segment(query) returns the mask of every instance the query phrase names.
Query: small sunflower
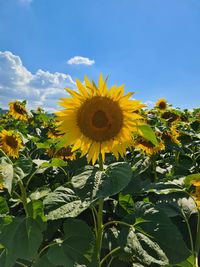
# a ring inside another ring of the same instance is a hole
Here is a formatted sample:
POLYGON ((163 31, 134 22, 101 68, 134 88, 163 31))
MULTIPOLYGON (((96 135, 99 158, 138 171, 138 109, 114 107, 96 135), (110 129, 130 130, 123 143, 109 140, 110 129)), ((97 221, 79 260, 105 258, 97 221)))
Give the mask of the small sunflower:
POLYGON ((106 83, 101 74, 99 78, 98 87, 94 82, 90 82, 86 76, 85 79, 85 85, 78 80, 76 82, 79 92, 67 88, 66 91, 72 96, 68 98, 62 98, 60 103, 65 109, 61 111, 57 112, 59 123, 59 129, 64 135, 63 137, 66 141, 66 145, 73 145, 72 151, 79 149, 82 151, 82 156, 88 154, 88 162, 92 161, 93 165, 95 163, 99 155, 102 155, 103 160, 105 160, 105 153, 112 152, 118 158, 119 154, 123 156, 125 153, 127 145, 127 141, 130 141, 132 137, 132 133, 137 131, 137 126, 143 122, 140 121, 144 118, 137 113, 144 106, 140 101, 128 99, 132 96, 132 92, 124 95, 124 86, 113 86, 108 90, 106 83))
POLYGON ((167 103, 166 99, 162 98, 160 99, 158 99, 156 103, 156 107, 162 112, 166 111, 167 107, 167 103))
POLYGON ((177 126, 174 124, 172 124, 172 126, 162 134, 162 139, 165 140, 170 139, 172 143, 179 145, 181 145, 180 139, 179 141, 178 138, 180 137, 180 133, 177 129, 177 126))
POLYGON ((133 145, 134 147, 134 148, 138 149, 142 151, 146 154, 149 155, 153 155, 165 149, 165 146, 163 142, 159 142, 156 146, 154 145, 149 141, 141 137, 138 137, 135 141, 133 145))
POLYGON ((180 118, 180 116, 172 111, 166 111, 162 113, 161 118, 165 119, 168 123, 172 123, 179 120, 180 118))
POLYGON ((19 155, 19 150, 23 147, 21 138, 19 134, 13 131, 10 131, 4 130, 0 132, 0 148, 9 156, 14 157, 12 158, 17 158, 19 155))
POLYGON ((57 158, 64 159, 75 160, 76 158, 75 152, 72 152, 72 149, 69 147, 64 147, 60 148, 57 152, 55 148, 51 148, 47 150, 47 155, 51 158, 57 158))
POLYGON ((192 180, 191 183, 194 187, 195 185, 195 193, 193 195, 195 201, 198 208, 200 208, 200 180, 192 180))
POLYGON ((15 102, 10 102, 9 105, 10 109, 9 107, 9 112, 13 117, 14 118, 18 120, 25 121, 29 120, 28 119, 28 113, 24 105, 24 104, 19 101, 13 101, 15 102))

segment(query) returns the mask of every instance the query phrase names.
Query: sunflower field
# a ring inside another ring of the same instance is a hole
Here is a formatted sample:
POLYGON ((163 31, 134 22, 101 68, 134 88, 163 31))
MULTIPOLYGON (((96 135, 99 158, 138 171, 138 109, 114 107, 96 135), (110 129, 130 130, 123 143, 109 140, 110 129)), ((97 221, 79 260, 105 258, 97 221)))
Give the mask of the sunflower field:
POLYGON ((29 111, 26 106, 26 101, 16 101, 9 103, 8 111, 0 113, 0 267, 143 267, 147 266, 184 267, 198 267, 200 263, 200 187, 200 108, 190 110, 175 108, 164 99, 159 99, 153 108, 149 109, 140 101, 132 97, 132 93, 124 94, 124 86, 107 87, 107 80, 100 76, 97 84, 85 77, 84 83, 76 80, 77 90, 66 88, 66 97, 60 100, 61 109, 54 114, 47 113, 41 108, 29 111))

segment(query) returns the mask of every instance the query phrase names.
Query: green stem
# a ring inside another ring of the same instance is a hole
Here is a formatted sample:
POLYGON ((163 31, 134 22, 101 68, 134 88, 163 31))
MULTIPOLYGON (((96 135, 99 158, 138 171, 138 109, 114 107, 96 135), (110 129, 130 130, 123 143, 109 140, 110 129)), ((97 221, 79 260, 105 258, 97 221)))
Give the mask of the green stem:
POLYGON ((102 265, 107 259, 108 258, 114 253, 119 250, 120 250, 120 247, 116 247, 118 248, 115 248, 112 250, 101 260, 100 265, 102 265))
POLYGON ((175 153, 175 161, 177 165, 179 163, 179 159, 180 153, 181 152, 177 151, 175 153))
MULTIPOLYGON (((97 258, 100 263, 101 251, 102 242, 102 238, 103 230, 102 232, 103 226, 103 209, 104 199, 102 198, 103 199, 99 199, 99 203, 97 217, 97 231, 96 244, 96 248, 97 258)), ((99 159, 99 167, 100 171, 103 171, 103 162, 101 153, 100 152, 99 159)))
POLYGON ((108 267, 110 267, 112 262, 114 259, 114 257, 112 257, 107 266, 108 267))
POLYGON ((194 245, 192 244, 194 244, 191 230, 188 220, 183 210, 181 208, 181 212, 184 219, 186 223, 188 230, 190 242, 191 249, 193 256, 194 254, 194 245))
POLYGON ((28 216, 27 201, 26 190, 24 186, 22 181, 19 179, 18 181, 21 192, 21 198, 24 208, 26 215, 27 218, 28 216))
POLYGON ((98 234, 97 233, 97 223, 96 219, 97 215, 95 208, 92 206, 91 205, 91 210, 93 218, 94 224, 94 228, 96 239, 97 237, 98 234))
POLYGON ((198 267, 199 266, 198 263, 198 255, 200 251, 200 209, 198 209, 198 216, 197 227, 197 231, 196 235, 197 233, 195 248, 195 263, 196 265, 194 266, 198 267))

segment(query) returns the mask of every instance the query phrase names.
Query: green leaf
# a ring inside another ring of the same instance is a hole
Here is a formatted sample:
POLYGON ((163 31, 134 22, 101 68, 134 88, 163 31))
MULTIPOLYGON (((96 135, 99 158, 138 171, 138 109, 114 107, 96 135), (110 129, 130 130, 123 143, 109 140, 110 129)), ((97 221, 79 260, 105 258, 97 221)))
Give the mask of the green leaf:
POLYGON ((6 199, 4 197, 0 196, 0 214, 7 214, 9 212, 9 208, 7 204, 6 199))
POLYGON ((93 249, 94 241, 93 235, 88 225, 84 222, 76 219, 69 218, 65 221, 64 226, 64 237, 63 241, 51 246, 47 253, 47 257, 52 264, 57 265, 62 265, 66 267, 74 267, 75 264, 83 264, 88 263, 91 261, 93 249))
POLYGON ((177 264, 176 267, 194 267, 194 265, 195 259, 193 255, 192 255, 184 261, 180 263, 177 264))
POLYGON ((32 159, 28 158, 19 158, 14 164, 14 168, 17 167, 18 167, 22 170, 23 174, 23 175, 20 176, 21 179, 25 177, 31 173, 33 164, 32 159))
POLYGON ((74 217, 78 216, 81 212, 89 207, 90 203, 90 202, 85 201, 81 201, 81 199, 70 189, 63 186, 59 187, 54 191, 48 194, 48 195, 43 201, 45 209, 46 216, 48 220, 53 220, 57 219, 70 217, 74 217))
POLYGON ((136 258, 138 262, 145 264, 145 266, 151 266, 151 264, 155 263, 159 265, 160 266, 164 266, 168 264, 168 260, 165 254, 158 244, 150 239, 150 238, 141 233, 137 233, 133 227, 123 227, 123 228, 120 233, 118 243, 119 241, 119 245, 123 248, 125 253, 132 255, 136 258))
POLYGON ((0 159, 0 181, 3 185, 6 189, 7 187, 8 192, 11 193, 12 187, 12 183, 14 175, 13 165, 12 164, 8 162, 7 158, 4 157, 0 159))
POLYGON ((71 181, 73 186, 74 190, 77 194, 82 200, 87 200, 91 202, 95 201, 98 199, 107 197, 118 193, 130 182, 132 175, 132 171, 130 166, 125 162, 119 162, 109 165, 105 171, 100 171, 96 168, 91 166, 85 168, 83 172, 73 177, 71 181))
POLYGON ((58 158, 53 158, 49 161, 51 162, 44 162, 42 165, 43 168, 50 167, 61 167, 69 165, 67 164, 68 163, 63 160, 58 158))
POLYGON ((157 140, 154 132, 150 126, 146 124, 142 125, 139 125, 138 128, 139 135, 141 135, 141 136, 149 141, 156 146, 157 144, 158 146, 158 142, 157 140))
POLYGON ((44 255, 35 262, 32 266, 33 267, 47 267, 45 266, 52 267, 57 267, 51 263, 48 259, 46 254, 44 255))
POLYGON ((156 207, 152 203, 137 202, 135 206, 135 213, 131 215, 127 216, 127 221, 131 224, 135 223, 137 218, 141 218, 145 221, 137 225, 136 226, 136 230, 144 234, 154 240, 160 247, 165 253, 169 260, 171 264, 174 264, 184 260, 190 255, 190 253, 186 246, 186 245, 178 229, 164 212, 156 207), (178 248, 176 250, 173 248, 178 248))
POLYGON ((27 260, 33 260, 37 254, 37 251, 41 243, 43 238, 42 233, 39 226, 37 222, 31 218, 20 218, 2 217, 0 220, 0 243, 4 245, 5 249, 5 263, 4 267, 12 267, 16 259, 19 258, 27 260), (14 241, 14 246, 13 244, 14 241))
POLYGON ((29 217, 30 217, 38 222, 38 226, 39 224, 41 229, 43 232, 46 228, 46 218, 44 214, 44 210, 42 201, 38 200, 32 200, 32 201, 28 203, 27 208, 29 217))

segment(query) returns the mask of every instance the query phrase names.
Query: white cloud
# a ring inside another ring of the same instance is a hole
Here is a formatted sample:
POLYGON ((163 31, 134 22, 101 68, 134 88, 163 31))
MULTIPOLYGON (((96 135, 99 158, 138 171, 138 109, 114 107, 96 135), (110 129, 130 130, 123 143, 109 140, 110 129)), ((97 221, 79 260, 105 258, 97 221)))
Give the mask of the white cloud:
POLYGON ((72 58, 67 61, 68 64, 71 65, 87 65, 89 66, 94 64, 95 62, 95 61, 85 57, 80 56, 76 56, 72 58))
POLYGON ((23 64, 19 56, 14 55, 10 51, 2 52, 0 50, 0 100, 1 108, 8 108, 8 102, 19 99, 20 100, 27 99, 29 108, 35 108, 39 106, 49 109, 54 109, 58 108, 57 103, 60 97, 66 96, 66 92, 63 88, 68 87, 75 88, 75 83, 70 75, 62 73, 57 72, 53 73, 39 69, 36 73, 31 73, 23 64))

